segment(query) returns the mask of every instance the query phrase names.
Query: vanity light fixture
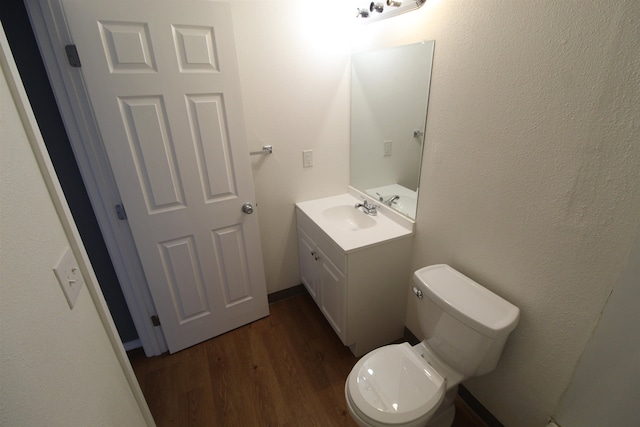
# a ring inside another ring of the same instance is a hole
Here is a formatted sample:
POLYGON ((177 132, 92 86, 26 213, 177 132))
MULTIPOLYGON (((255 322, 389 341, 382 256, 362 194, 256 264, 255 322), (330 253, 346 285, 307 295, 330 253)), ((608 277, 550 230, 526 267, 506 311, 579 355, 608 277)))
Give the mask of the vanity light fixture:
POLYGON ((357 13, 356 17, 368 18, 369 16, 369 10, 365 9, 357 8, 357 13))
POLYGON ((419 8, 426 3, 426 0, 385 0, 384 2, 378 1, 373 1, 369 3, 368 7, 357 8, 356 18, 366 18, 366 23, 373 22, 383 19, 395 16, 418 9, 419 8))
POLYGON ((369 8, 370 12, 374 12, 382 13, 384 10, 384 4, 380 2, 371 2, 369 8))

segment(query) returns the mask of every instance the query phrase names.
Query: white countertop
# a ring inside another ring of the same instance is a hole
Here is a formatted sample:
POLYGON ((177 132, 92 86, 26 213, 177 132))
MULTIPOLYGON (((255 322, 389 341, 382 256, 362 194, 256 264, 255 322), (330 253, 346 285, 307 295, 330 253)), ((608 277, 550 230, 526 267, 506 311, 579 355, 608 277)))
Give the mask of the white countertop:
MULTIPOLYGON (((414 222, 383 205, 378 208, 378 214, 374 216, 365 214, 361 208, 356 209, 355 204, 362 202, 363 194, 350 187, 349 193, 308 201, 296 203, 296 207, 314 222, 346 253, 357 249, 408 236, 413 234, 414 222), (336 221, 336 216, 328 213, 346 213, 344 221, 336 221), (366 224, 359 228, 358 223, 366 224), (357 221, 351 221, 347 216, 357 221), (356 225, 349 226, 350 222, 356 225), (364 218, 358 217, 360 213, 364 218)), ((370 203, 380 204, 373 199, 367 197, 370 203)))

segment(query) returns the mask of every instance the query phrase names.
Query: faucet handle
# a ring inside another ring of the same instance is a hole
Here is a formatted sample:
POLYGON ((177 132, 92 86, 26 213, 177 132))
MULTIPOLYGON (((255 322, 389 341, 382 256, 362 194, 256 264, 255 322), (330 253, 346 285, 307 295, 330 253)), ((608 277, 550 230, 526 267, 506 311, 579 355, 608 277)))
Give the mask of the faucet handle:
POLYGON ((355 204, 355 209, 362 207, 364 212, 369 215, 373 215, 373 216, 377 215, 377 208, 381 205, 369 203, 369 201, 366 197, 362 197, 363 201, 364 202, 355 204))
POLYGON ((371 203, 367 198, 363 196, 363 205, 368 208, 371 209, 376 209, 381 206, 379 204, 371 203))

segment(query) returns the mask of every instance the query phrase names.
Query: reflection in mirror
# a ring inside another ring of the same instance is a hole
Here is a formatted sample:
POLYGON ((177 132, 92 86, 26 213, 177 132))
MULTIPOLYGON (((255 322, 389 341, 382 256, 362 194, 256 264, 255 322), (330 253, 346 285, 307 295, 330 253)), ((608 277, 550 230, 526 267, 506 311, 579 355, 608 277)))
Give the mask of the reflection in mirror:
POLYGON ((409 45, 372 51, 353 55, 352 60, 351 133, 351 185, 412 219, 416 217, 417 201, 433 54, 435 42, 429 41, 409 45))

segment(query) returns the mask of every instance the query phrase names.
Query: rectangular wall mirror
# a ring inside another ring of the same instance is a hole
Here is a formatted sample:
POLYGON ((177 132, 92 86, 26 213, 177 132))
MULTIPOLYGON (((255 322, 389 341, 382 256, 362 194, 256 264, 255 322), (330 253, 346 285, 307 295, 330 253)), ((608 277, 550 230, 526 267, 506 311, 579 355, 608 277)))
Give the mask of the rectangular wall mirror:
POLYGON ((421 163, 423 149, 434 46, 434 40, 414 44, 354 54, 352 58, 351 107, 351 140, 350 179, 351 185, 410 218, 415 219, 417 206, 421 163))

